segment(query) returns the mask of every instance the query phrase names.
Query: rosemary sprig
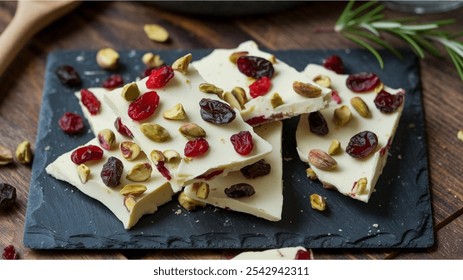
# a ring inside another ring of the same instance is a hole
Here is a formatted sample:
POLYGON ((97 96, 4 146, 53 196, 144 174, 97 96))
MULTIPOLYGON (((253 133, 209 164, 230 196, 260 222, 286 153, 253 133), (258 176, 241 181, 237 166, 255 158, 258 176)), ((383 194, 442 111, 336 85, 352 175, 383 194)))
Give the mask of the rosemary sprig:
POLYGON ((440 29, 443 26, 454 23, 454 20, 444 20, 426 23, 414 23, 414 18, 385 19, 383 12, 384 6, 374 1, 366 2, 354 8, 355 0, 350 0, 335 24, 335 31, 356 44, 369 50, 376 58, 383 69, 384 65, 384 60, 374 46, 380 46, 388 50, 400 58, 403 57, 396 48, 384 40, 382 33, 388 33, 406 42, 410 47, 421 59, 425 58, 426 53, 434 56, 441 57, 442 53, 438 46, 441 45, 448 55, 455 66, 460 77, 463 81, 463 42, 456 39, 463 36, 463 32, 452 34, 440 29))

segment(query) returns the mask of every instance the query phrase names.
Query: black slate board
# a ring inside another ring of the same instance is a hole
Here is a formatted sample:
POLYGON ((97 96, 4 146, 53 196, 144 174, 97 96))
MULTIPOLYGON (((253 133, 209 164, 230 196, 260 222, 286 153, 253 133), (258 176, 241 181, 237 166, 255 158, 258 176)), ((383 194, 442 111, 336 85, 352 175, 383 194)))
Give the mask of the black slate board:
MULTIPOLYGON (((63 153, 90 140, 94 136, 89 132, 84 135, 71 137, 61 132, 57 124, 58 119, 66 110, 81 113, 72 89, 62 86, 53 72, 57 66, 64 64, 73 65, 83 77, 83 87, 100 86, 103 80, 111 74, 100 69, 95 62, 95 51, 59 51, 50 53, 47 65, 42 105, 37 136, 24 235, 24 242, 27 247, 37 249, 110 249, 221 248, 259 249, 300 245, 309 248, 422 248, 431 246, 434 242, 423 117, 418 60, 412 52, 406 53, 403 61, 397 59, 388 53, 383 53, 387 67, 382 71, 373 57, 363 50, 290 50, 273 52, 279 58, 301 71, 308 63, 321 63, 327 55, 338 54, 344 59, 347 73, 369 71, 377 73, 384 83, 392 87, 402 87, 407 91, 405 109, 390 152, 387 165, 368 204, 351 199, 333 191, 323 189, 320 183, 308 180, 305 175, 306 165, 299 160, 295 148, 294 133, 298 118, 284 121, 284 207, 281 222, 271 222, 245 214, 210 207, 191 213, 182 210, 175 199, 153 215, 146 215, 132 230, 125 230, 120 222, 101 204, 86 196, 70 185, 54 179, 46 174, 45 167, 63 153), (327 197, 329 208, 324 213, 311 210, 308 196, 315 192, 327 197)), ((140 59, 144 51, 129 50, 120 53, 122 66, 119 71, 127 82, 134 80, 144 69, 140 59)), ((188 51, 158 51, 166 63, 170 63, 188 51)), ((195 60, 207 54, 211 50, 192 50, 195 60)))

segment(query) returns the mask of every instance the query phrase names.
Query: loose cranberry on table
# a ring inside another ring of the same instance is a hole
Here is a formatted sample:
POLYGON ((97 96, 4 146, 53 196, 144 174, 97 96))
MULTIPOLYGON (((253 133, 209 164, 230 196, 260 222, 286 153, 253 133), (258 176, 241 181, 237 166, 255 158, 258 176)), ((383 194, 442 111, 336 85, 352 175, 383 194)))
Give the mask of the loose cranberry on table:
POLYGON ((3 252, 2 257, 4 260, 13 260, 18 259, 18 254, 17 254, 14 246, 12 245, 8 245, 10 246, 5 247, 3 252))
POLYGON ((101 105, 100 101, 97 98, 90 90, 86 89, 82 89, 80 93, 81 93, 81 100, 83 105, 87 108, 91 115, 95 115, 99 112, 101 105))
POLYGON ((236 152, 241 155, 246 155, 250 154, 253 149, 254 145, 253 143, 252 134, 248 131, 241 131, 240 133, 234 134, 230 137, 230 140, 236 152))
POLYGON ((362 73, 358 73, 349 75, 346 81, 346 86, 351 90, 354 92, 358 93, 362 93, 370 91, 376 88, 381 82, 379 78, 376 74, 367 72, 360 72, 362 73))
POLYGON ((248 77, 253 77, 251 78, 259 79, 263 77, 272 78, 274 73, 274 69, 273 64, 269 61, 263 58, 254 56, 242 56, 237 59, 237 66, 239 71, 248 77))
POLYGON ((78 73, 72 66, 68 65, 63 65, 58 67, 55 71, 55 73, 62 84, 69 87, 80 87, 82 83, 80 77, 78 73))
POLYGON ((344 67, 342 59, 338 56, 337 55, 333 55, 328 57, 323 61, 323 66, 327 69, 331 70, 337 73, 338 74, 344 74, 344 67))
POLYGON ((140 121, 145 119, 153 115, 155 111, 159 104, 160 99, 158 94, 154 91, 150 91, 141 95, 134 101, 129 105, 128 110, 128 114, 130 118, 136 121, 140 121))
POLYGON ((6 183, 0 183, 0 211, 10 209, 14 204, 16 200, 17 195, 16 194, 16 188, 6 183))
POLYGON ((113 74, 104 81, 102 85, 103 88, 110 90, 123 86, 124 83, 123 80, 122 76, 119 74, 113 74))
POLYGON ((150 74, 148 79, 146 80, 146 84, 147 88, 152 89, 158 89, 164 87, 174 76, 174 72, 171 66, 165 65, 158 68, 153 69, 150 74))
POLYGON ((261 96, 262 96, 268 93, 272 85, 271 80, 267 77, 262 77, 254 82, 249 86, 250 92, 251 97, 255 98, 261 96))
POLYGON ((79 115, 71 112, 67 112, 63 114, 63 116, 59 119, 58 123, 60 127, 65 133, 70 134, 77 134, 82 132, 84 128, 83 118, 79 115))

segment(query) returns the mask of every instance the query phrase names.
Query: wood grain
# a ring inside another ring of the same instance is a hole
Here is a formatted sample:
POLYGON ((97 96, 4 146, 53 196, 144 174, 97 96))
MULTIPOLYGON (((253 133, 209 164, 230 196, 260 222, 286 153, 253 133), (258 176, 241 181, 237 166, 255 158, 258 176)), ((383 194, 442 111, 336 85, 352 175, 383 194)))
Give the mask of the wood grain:
MULTIPOLYGON (((49 52, 58 49, 75 49, 94 50, 109 46, 119 50, 135 49, 150 49, 154 51, 162 49, 214 48, 231 48, 248 39, 256 40, 261 46, 272 49, 328 49, 351 48, 357 47, 332 31, 333 25, 345 4, 338 2, 312 2, 302 3, 296 8, 269 15, 238 17, 212 17, 190 16, 163 10, 148 2, 85 2, 69 15, 55 22, 39 33, 23 48, 0 81, 0 144, 14 150, 23 139, 35 142, 43 86, 46 57, 49 52), (162 44, 149 41, 142 30, 145 23, 157 23, 162 25, 170 32, 171 38, 168 43, 162 44)), ((463 128, 462 108, 463 100, 463 84, 449 60, 445 56, 441 58, 428 57, 420 62, 426 125, 434 222, 437 227, 437 244, 430 249, 417 252, 398 252, 391 250, 315 250, 315 256, 324 259, 381 259, 389 257, 405 258, 462 258, 462 253, 456 242, 461 238, 463 199, 463 176, 461 160, 463 153, 463 143, 456 138, 457 131, 463 128)), ((18 202, 12 210, 0 214, 0 248, 13 243, 23 258, 32 259, 57 258, 107 259, 132 258, 165 259, 228 259, 238 251, 164 251, 148 252, 134 251, 128 252, 46 251, 33 251, 23 247, 22 236, 31 171, 30 166, 15 163, 5 167, 0 167, 0 181, 14 185, 18 191, 18 202)), ((422 16, 418 19, 423 21, 451 18, 457 19, 456 25, 448 26, 449 30, 462 31, 463 21, 460 10, 447 13, 422 16)), ((16 6, 16 2, 0 2, 0 31, 4 29, 12 17, 16 6)), ((385 11, 389 17, 402 17, 411 15, 392 11, 385 11)))

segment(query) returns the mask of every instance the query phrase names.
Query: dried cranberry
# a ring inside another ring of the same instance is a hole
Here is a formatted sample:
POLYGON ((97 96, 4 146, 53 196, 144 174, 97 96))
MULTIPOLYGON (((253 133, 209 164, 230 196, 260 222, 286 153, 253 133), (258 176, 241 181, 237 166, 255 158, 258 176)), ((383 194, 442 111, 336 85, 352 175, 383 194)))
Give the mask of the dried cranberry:
POLYGON ((342 59, 338 56, 337 55, 333 55, 328 57, 323 61, 323 66, 327 69, 331 70, 337 73, 338 74, 344 74, 344 67, 342 59))
POLYGON ((154 91, 150 91, 141 95, 134 101, 129 105, 128 110, 128 114, 131 119, 138 121, 143 120, 151 116, 155 111, 159 104, 159 98, 158 94, 154 91))
POLYGON ((224 192, 228 197, 235 198, 249 197, 255 194, 255 192, 254 188, 250 185, 246 183, 239 183, 234 185, 233 185, 228 188, 225 188, 224 192))
POLYGON ((82 83, 80 77, 78 73, 72 66, 68 65, 63 65, 58 67, 55 71, 55 72, 61 83, 69 87, 80 87, 82 83))
POLYGON ((122 122, 120 117, 117 117, 114 123, 114 125, 117 131, 122 135, 127 136, 131 138, 135 138, 134 137, 132 133, 122 122))
POLYGON ((141 80, 142 79, 146 77, 150 76, 151 72, 158 67, 149 67, 145 69, 140 76, 141 80))
POLYGON ((91 115, 95 115, 99 112, 101 105, 100 101, 97 98, 92 92, 87 89, 82 89, 81 92, 81 101, 83 105, 87 108, 91 115))
POLYGON ((378 86, 381 82, 378 76, 373 73, 364 72, 360 73, 354 74, 349 75, 346 81, 346 86, 352 91, 357 93, 361 93, 373 90, 374 88, 378 86))
POLYGON ((156 89, 164 87, 174 76, 174 72, 172 68, 173 67, 168 66, 167 64, 156 69, 153 69, 150 74, 148 80, 147 78, 146 84, 147 88, 152 89, 156 89))
POLYGON ((309 113, 308 117, 309 127, 310 131, 315 134, 320 136, 328 134, 329 130, 327 123, 323 115, 323 114, 318 111, 314 112, 309 113))
POLYGON ((259 79, 265 77, 271 78, 273 76, 274 72, 273 64, 269 61, 263 58, 254 56, 242 56, 237 59, 238 70, 245 75, 252 78, 259 79))
POLYGON ((331 95, 332 100, 336 102, 337 104, 341 104, 342 102, 342 100, 340 96, 339 95, 338 91, 334 90, 332 90, 331 95))
POLYGON ((110 90, 123 86, 124 83, 123 80, 122 76, 119 74, 114 74, 110 76, 103 82, 102 87, 104 87, 106 89, 110 90))
POLYGON ((215 124, 223 124, 232 122, 236 118, 236 114, 232 107, 225 103, 214 99, 202 98, 199 104, 201 108, 200 113, 203 120, 215 124))
POLYGON ((394 112, 402 105, 404 97, 404 92, 400 91, 396 94, 395 95, 391 94, 384 90, 381 90, 376 96, 374 100, 374 103, 379 110, 384 113, 392 113, 394 112))
POLYGON ((296 253, 295 260, 309 260, 311 259, 311 255, 309 251, 299 250, 296 253))
POLYGON ((390 136, 385 147, 382 147, 380 150, 380 156, 383 157, 390 148, 392 144, 392 139, 390 136))
POLYGON ((103 166, 100 175, 103 182, 106 186, 113 188, 119 185, 120 183, 120 179, 122 175, 123 171, 123 165, 122 161, 115 157, 111 156, 103 166))
POLYGON ((188 157, 197 157, 202 155, 206 153, 209 149, 209 145, 206 139, 202 138, 196 138, 198 139, 191 140, 186 143, 184 150, 184 155, 188 157))
POLYGON ((271 169, 271 165, 267 163, 264 159, 262 159, 250 165, 244 167, 240 169, 241 172, 243 176, 249 179, 251 179, 267 175, 270 173, 271 169))
POLYGON ((81 116, 77 114, 69 112, 67 112, 63 114, 63 116, 59 119, 59 123, 58 121, 60 127, 65 133, 70 134, 77 134, 82 132, 84 128, 84 125, 83 120, 81 116))
POLYGON ((255 98, 261 96, 262 96, 268 93, 272 85, 271 80, 267 77, 262 77, 254 82, 249 86, 250 92, 251 97, 255 98))
POLYGON ((4 260, 14 260, 18 258, 18 256, 15 249, 13 245, 8 245, 10 246, 5 247, 3 252, 2 257, 4 260))
POLYGON ((218 169, 220 170, 215 170, 208 173, 205 173, 194 178, 197 179, 206 180, 210 180, 216 176, 217 176, 223 173, 225 171, 222 169, 218 169))
POLYGON ((251 118, 247 120, 246 119, 246 124, 247 123, 252 126, 256 126, 265 122, 269 121, 269 119, 268 119, 264 116, 257 116, 252 118, 251 118))
POLYGON ((165 167, 165 163, 164 161, 160 161, 155 165, 158 171, 162 176, 168 180, 172 180, 171 179, 170 171, 165 167))
POLYGON ((376 148, 378 144, 378 140, 376 134, 370 131, 362 131, 351 138, 346 148, 346 152, 350 155, 355 158, 365 158, 371 154, 376 148))
POLYGON ((241 155, 246 155, 250 154, 253 149, 254 146, 252 138, 252 134, 248 131, 240 131, 239 133, 235 134, 233 134, 230 138, 230 140, 236 152, 241 155))
POLYGON ((0 183, 0 210, 6 210, 12 207, 16 200, 16 188, 6 183, 0 183))
POLYGON ((91 160, 99 160, 102 158, 103 154, 103 150, 99 147, 95 145, 90 145, 86 146, 80 147, 73 151, 71 155, 71 160, 76 164, 81 164, 91 160))

